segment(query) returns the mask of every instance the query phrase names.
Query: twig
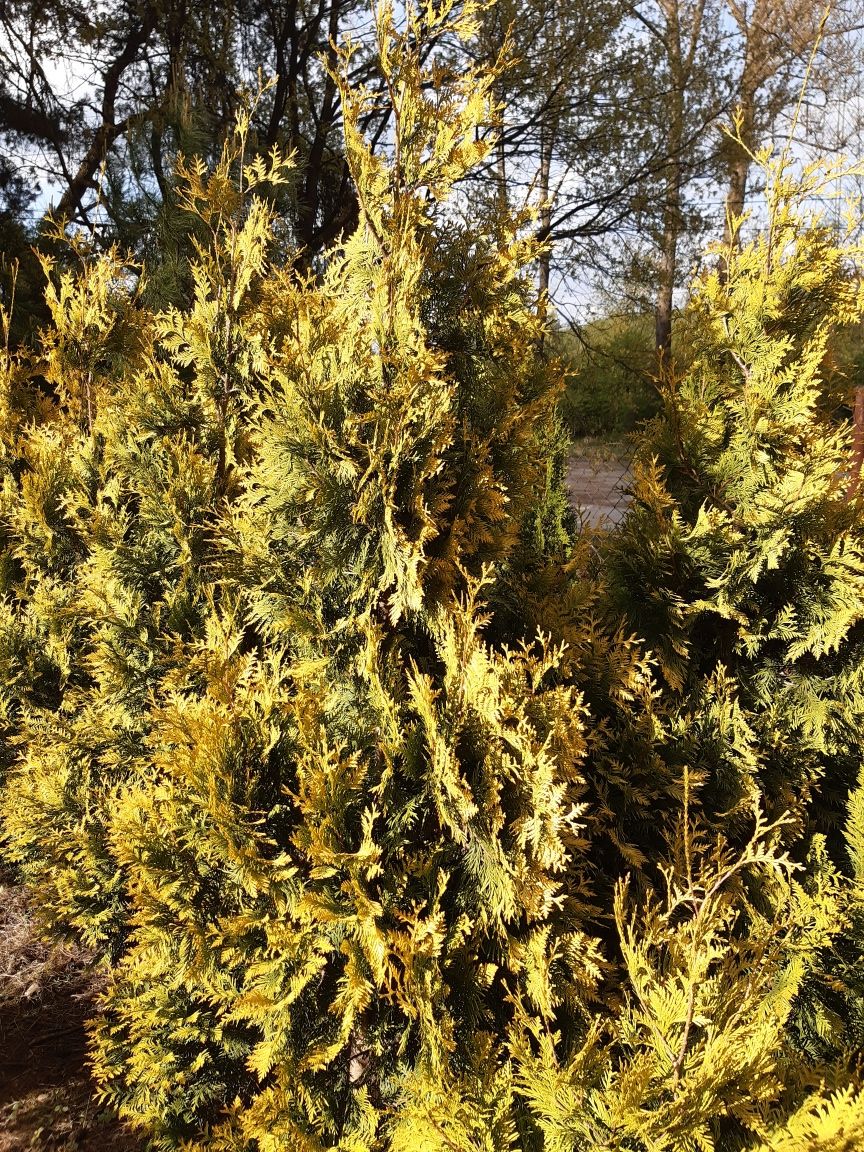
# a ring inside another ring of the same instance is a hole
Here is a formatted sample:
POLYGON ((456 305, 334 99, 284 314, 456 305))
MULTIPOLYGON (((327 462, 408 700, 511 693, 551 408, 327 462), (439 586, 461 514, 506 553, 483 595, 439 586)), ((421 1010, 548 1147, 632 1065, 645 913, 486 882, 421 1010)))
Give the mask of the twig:
POLYGON ((686 1054, 689 1041, 689 1035, 693 1020, 695 1007, 695 982, 691 982, 688 995, 688 1004, 681 1044, 673 1065, 674 1071, 673 1086, 677 1088, 680 1080, 681 1071, 686 1054))

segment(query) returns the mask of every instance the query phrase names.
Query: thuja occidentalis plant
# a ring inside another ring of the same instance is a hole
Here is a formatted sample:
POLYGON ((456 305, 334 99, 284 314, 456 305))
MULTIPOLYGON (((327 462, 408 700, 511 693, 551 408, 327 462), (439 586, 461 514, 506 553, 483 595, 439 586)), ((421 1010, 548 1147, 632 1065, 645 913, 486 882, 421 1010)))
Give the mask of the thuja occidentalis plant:
POLYGON ((2 426, 4 853, 36 895, 45 930, 91 947, 107 980, 91 1030, 92 1069, 102 1097, 164 1149, 350 1151, 851 1149, 864 1121, 854 1062, 856 940, 861 940, 861 807, 849 747, 827 767, 855 710, 861 668, 856 618, 831 574, 856 582, 858 504, 832 504, 827 467, 847 448, 848 427, 837 423, 813 449, 822 511, 837 515, 785 574, 812 583, 822 608, 765 617, 768 589, 741 597, 737 548, 751 585, 777 570, 786 545, 760 541, 772 503, 744 466, 769 467, 780 491, 820 425, 816 374, 821 324, 857 315, 842 247, 796 217, 767 270, 758 245, 742 248, 721 289, 710 280, 695 296, 703 353, 644 443, 694 446, 679 467, 647 446, 632 514, 598 575, 595 548, 574 540, 561 484, 558 404, 563 373, 550 356, 532 274, 540 252, 531 216, 464 221, 457 184, 489 154, 497 70, 454 74, 440 43, 476 34, 477 7, 445 3, 374 12, 383 93, 349 84, 350 44, 335 70, 359 220, 311 272, 280 250, 273 188, 297 178, 291 156, 255 157, 245 114, 217 164, 179 163, 177 197, 194 237, 187 302, 159 313, 147 303, 146 270, 74 241, 71 264, 45 262, 52 322, 32 356, 4 356, 2 426), (805 687, 826 718, 793 725, 778 744, 768 701, 788 718, 805 687), (381 98, 389 101, 393 140, 376 150, 360 127, 381 98), (790 421, 784 405, 802 404, 797 433, 776 444, 759 430, 790 421), (721 488, 711 454, 729 450, 738 489, 721 488), (811 623, 847 605, 817 652, 811 623), (697 631, 709 611, 725 621, 712 649, 697 631), (738 447, 757 381, 763 381, 746 451, 738 447), (760 292, 774 301, 756 326, 752 302, 760 292), (723 393, 717 405, 688 400, 703 387, 723 393), (825 1034, 822 1048, 808 1042, 807 1021, 825 1034))

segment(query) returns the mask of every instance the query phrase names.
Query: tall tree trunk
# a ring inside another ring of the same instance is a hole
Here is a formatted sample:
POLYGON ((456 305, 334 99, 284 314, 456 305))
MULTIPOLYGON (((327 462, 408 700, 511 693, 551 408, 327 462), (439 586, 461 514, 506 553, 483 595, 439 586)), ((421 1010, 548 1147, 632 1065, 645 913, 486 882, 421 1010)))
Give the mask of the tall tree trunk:
POLYGON ((851 467, 849 480, 846 495, 847 500, 856 495, 860 489, 864 464, 864 387, 856 386, 854 394, 853 423, 853 443, 851 467))
POLYGON ((83 198, 94 185, 95 176, 114 142, 135 123, 140 123, 146 114, 130 115, 115 123, 115 106, 123 75, 146 45, 156 25, 157 11, 152 4, 144 7, 137 23, 132 25, 121 48, 104 71, 99 124, 93 134, 88 148, 76 171, 69 181, 54 211, 57 218, 73 218, 77 212, 83 212, 83 198))
POLYGON ((505 127, 502 113, 502 121, 499 128, 496 143, 496 174, 499 200, 504 207, 508 202, 505 142, 505 127))
POLYGON ((544 246, 539 260, 538 279, 539 306, 545 312, 548 308, 548 296, 550 284, 551 264, 551 251, 549 244, 552 220, 552 206, 550 196, 551 167, 554 133, 553 125, 545 121, 541 128, 539 182, 540 209, 539 228, 539 238, 544 246))
MULTIPOLYGON (((739 93, 738 111, 740 118, 738 126, 741 142, 732 139, 728 140, 728 158, 726 163, 727 183, 723 240, 724 251, 728 251, 739 245, 739 224, 745 208, 747 185, 751 162, 750 154, 755 146, 755 105, 756 91, 754 69, 746 61, 739 93)), ((719 269, 720 282, 725 283, 728 275, 728 258, 721 254, 719 269)))
POLYGON ((681 200, 682 192, 683 109, 676 109, 671 128, 669 140, 669 157, 664 192, 658 285, 655 306, 655 346, 658 370, 668 366, 671 355, 673 302, 677 273, 678 242, 682 226, 681 200))
POLYGON ((691 10, 687 10, 686 28, 683 37, 681 22, 682 9, 681 0, 659 0, 665 23, 665 33, 662 39, 668 65, 671 84, 668 96, 668 123, 660 241, 660 262, 655 311, 655 345, 658 373, 667 368, 671 359, 673 302, 677 273, 678 244, 682 229, 682 196, 688 159, 685 155, 685 130, 689 96, 695 60, 702 33, 704 0, 697 0, 691 10))
POLYGON ((724 248, 738 243, 738 223, 744 211, 745 202, 750 163, 749 157, 739 149, 739 154, 730 162, 727 172, 728 181, 725 202, 726 217, 723 238, 724 248))
POLYGON ((655 307, 655 345, 658 364, 660 368, 668 364, 671 354, 673 298, 677 267, 677 252, 679 221, 679 211, 668 200, 664 216, 658 289, 655 307))

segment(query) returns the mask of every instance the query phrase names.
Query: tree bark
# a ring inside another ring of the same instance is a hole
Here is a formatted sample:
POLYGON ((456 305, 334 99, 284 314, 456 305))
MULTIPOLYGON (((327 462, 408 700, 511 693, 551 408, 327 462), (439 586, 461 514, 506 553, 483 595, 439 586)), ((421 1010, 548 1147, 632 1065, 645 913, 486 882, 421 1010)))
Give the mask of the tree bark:
POLYGON ((853 414, 853 439, 851 469, 846 495, 847 500, 857 495, 861 485, 862 469, 864 465, 864 386, 856 386, 855 390, 853 414))
POLYGON ((666 370, 671 359, 674 290, 677 276, 678 244, 683 225, 682 196, 688 159, 685 155, 685 144, 688 104, 697 56, 702 37, 705 0, 697 0, 689 10, 678 0, 659 0, 665 22, 660 37, 666 58, 671 86, 668 96, 668 126, 665 144, 666 160, 660 236, 660 263, 655 310, 655 343, 658 371, 666 370), (682 12, 687 14, 682 31, 682 12))
POLYGON ((104 160, 110 147, 132 124, 132 117, 115 122, 116 99, 123 73, 134 61, 149 39, 156 25, 156 12, 152 6, 147 6, 140 20, 129 32, 123 47, 105 71, 101 111, 101 121, 82 160, 62 195, 55 211, 59 217, 71 217, 75 211, 81 209, 84 196, 93 185, 95 174, 104 160))
MULTIPOLYGON (((750 153, 755 147, 755 106, 757 87, 757 78, 748 59, 744 66, 739 93, 738 108, 740 142, 733 139, 728 140, 727 179, 723 247, 726 252, 738 247, 740 223, 745 208, 747 185, 751 163, 750 153)), ((726 255, 720 257, 719 272, 721 282, 725 284, 728 277, 728 259, 726 255)))
POLYGON ((745 155, 738 155, 728 166, 728 184, 725 202, 726 216, 724 231, 724 246, 729 247, 737 243, 738 231, 738 225, 744 210, 750 163, 749 157, 745 155))
POLYGON ((676 166, 675 172, 670 176, 667 186, 667 196, 664 210, 658 290, 655 307, 655 347, 659 369, 668 366, 671 354, 673 299, 677 268, 677 254, 680 223, 680 183, 676 166))
POLYGON ((548 298, 551 270, 551 251, 549 245, 552 221, 552 207, 550 195, 551 167, 554 131, 552 125, 547 122, 541 126, 540 150, 539 183, 540 208, 538 237, 543 245, 538 267, 538 283, 539 305, 544 312, 548 309, 548 298))

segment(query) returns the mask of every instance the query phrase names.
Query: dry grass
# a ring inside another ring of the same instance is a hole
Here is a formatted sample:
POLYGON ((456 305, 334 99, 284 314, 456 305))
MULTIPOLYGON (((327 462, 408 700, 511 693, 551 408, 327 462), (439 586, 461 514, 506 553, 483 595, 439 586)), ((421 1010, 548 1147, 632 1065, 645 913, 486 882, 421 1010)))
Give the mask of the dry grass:
POLYGON ((47 946, 39 939, 22 889, 0 879, 0 1010, 48 995, 54 997, 62 986, 71 995, 88 995, 91 976, 87 954, 73 947, 47 946))
POLYGON ((49 947, 40 941, 21 888, 0 877, 0 1152, 140 1152, 144 1142, 130 1133, 97 1103, 88 1077, 86 1058, 86 1024, 97 983, 88 954, 73 947, 49 947))

